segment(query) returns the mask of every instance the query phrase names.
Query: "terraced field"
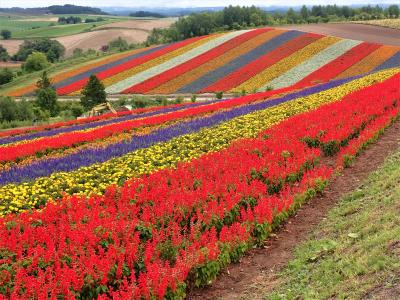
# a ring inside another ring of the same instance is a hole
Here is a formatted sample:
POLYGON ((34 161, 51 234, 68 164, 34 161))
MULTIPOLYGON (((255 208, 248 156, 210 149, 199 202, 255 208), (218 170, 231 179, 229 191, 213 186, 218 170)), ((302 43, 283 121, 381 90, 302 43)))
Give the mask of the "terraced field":
MULTIPOLYGON (((291 30, 262 28, 251 30, 245 30, 192 38, 181 42, 122 53, 54 76, 53 81, 59 95, 73 95, 79 93, 86 83, 90 74, 96 74, 104 83, 108 94, 162 94, 232 92, 250 92, 264 91, 271 88, 275 89, 290 86, 303 87, 332 80, 400 66, 400 47, 383 45, 291 30)), ((19 96, 30 93, 34 90, 34 84, 5 92, 10 95, 19 96)))

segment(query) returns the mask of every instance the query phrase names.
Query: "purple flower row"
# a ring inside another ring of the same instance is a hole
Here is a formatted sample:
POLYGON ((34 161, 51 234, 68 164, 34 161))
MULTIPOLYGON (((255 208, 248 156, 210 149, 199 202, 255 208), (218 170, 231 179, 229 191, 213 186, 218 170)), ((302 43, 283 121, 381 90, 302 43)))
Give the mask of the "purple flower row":
POLYGON ((183 122, 159 129, 149 134, 138 137, 134 137, 129 141, 115 143, 103 148, 85 149, 73 154, 58 158, 52 158, 35 162, 29 165, 21 167, 15 167, 0 174, 0 185, 4 185, 10 183, 19 183, 36 179, 36 178, 48 176, 55 172, 68 172, 86 166, 107 161, 108 160, 142 148, 146 148, 157 143, 165 142, 179 136, 199 131, 200 129, 217 125, 237 117, 242 116, 260 110, 266 109, 294 99, 323 91, 341 85, 360 76, 333 81, 274 99, 237 107, 227 111, 223 111, 209 116, 189 121, 183 122))
POLYGON ((8 144, 20 141, 31 140, 37 138, 48 137, 59 134, 88 129, 102 126, 121 122, 141 118, 172 112, 181 110, 192 107, 200 106, 222 100, 212 100, 214 101, 192 103, 181 106, 173 107, 168 107, 158 110, 146 113, 140 114, 125 115, 125 116, 99 121, 65 127, 63 127, 31 133, 26 134, 22 135, 12 136, 0 138, 0 145, 8 144))

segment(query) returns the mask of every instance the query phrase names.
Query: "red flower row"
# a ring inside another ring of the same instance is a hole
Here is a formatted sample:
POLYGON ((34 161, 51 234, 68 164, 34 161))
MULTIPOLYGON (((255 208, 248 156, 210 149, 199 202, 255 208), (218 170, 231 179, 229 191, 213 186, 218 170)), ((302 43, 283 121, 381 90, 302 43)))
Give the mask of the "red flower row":
POLYGON ((157 106, 144 108, 140 108, 128 111, 122 111, 115 113, 117 114, 109 113, 103 114, 99 116, 90 117, 59 122, 43 125, 19 129, 13 129, 0 132, 0 137, 14 136, 19 135, 53 129, 70 126, 82 124, 91 123, 98 121, 102 121, 108 119, 120 117, 132 114, 140 114, 148 112, 156 111, 168 108, 178 107, 186 104, 172 104, 167 106, 157 106))
POLYGON ((389 119, 399 114, 400 86, 400 74, 382 83, 371 86, 345 97, 342 101, 323 106, 316 110, 293 117, 261 133, 258 138, 239 140, 223 151, 206 155, 189 163, 180 164, 175 170, 163 170, 138 179, 129 180, 122 188, 109 187, 105 195, 88 198, 67 197, 61 201, 49 204, 41 211, 27 212, 17 216, 10 215, 0 221, 0 241, 2 272, 0 276, 1 293, 6 297, 17 298, 44 298, 62 295, 66 298, 80 297, 84 298, 107 297, 138 299, 154 297, 161 299, 168 293, 179 291, 191 270, 195 284, 200 284, 213 278, 220 267, 241 254, 252 241, 261 240, 267 236, 270 225, 277 216, 281 217, 295 205, 294 196, 316 186, 319 178, 325 180, 331 176, 331 170, 323 166, 315 167, 315 161, 331 145, 343 146, 357 138, 361 140, 365 131, 369 137, 372 130, 380 130, 389 119))

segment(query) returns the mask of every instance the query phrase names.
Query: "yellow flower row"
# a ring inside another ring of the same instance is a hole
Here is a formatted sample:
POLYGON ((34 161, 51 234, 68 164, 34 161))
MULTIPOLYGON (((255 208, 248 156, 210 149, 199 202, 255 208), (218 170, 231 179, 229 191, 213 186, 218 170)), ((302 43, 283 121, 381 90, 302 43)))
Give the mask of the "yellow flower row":
POLYGON ((250 91, 256 90, 261 87, 268 82, 285 73, 296 66, 305 61, 309 59, 321 51, 334 44, 340 40, 340 38, 332 37, 325 37, 316 41, 297 51, 291 55, 279 61, 270 67, 264 70, 251 78, 240 85, 232 89, 231 92, 239 92, 243 90, 250 91))
POLYGON ((261 131, 293 115, 317 108, 323 104, 339 100, 349 93, 374 83, 383 81, 400 71, 400 69, 391 69, 369 75, 335 88, 287 102, 271 108, 259 111, 233 119, 215 127, 203 129, 195 133, 181 136, 164 143, 159 143, 147 148, 135 151, 120 157, 115 158, 103 163, 99 163, 70 172, 55 173, 48 177, 40 178, 32 182, 23 183, 18 185, 10 184, 0 187, 0 215, 5 215, 12 212, 16 212, 36 207, 40 204, 45 204, 47 200, 55 199, 61 196, 64 192, 68 194, 88 194, 95 193, 100 194, 104 192, 107 186, 114 184, 120 185, 127 179, 168 167, 174 167, 179 162, 189 161, 206 153, 216 151, 226 147, 235 139, 246 137, 254 137, 261 131))
POLYGON ((220 67, 230 62, 234 59, 254 49, 262 44, 283 33, 283 30, 273 30, 259 35, 247 41, 219 56, 201 65, 196 68, 177 77, 163 84, 149 92, 149 94, 170 94, 175 92, 186 85, 194 81, 207 73, 220 67))

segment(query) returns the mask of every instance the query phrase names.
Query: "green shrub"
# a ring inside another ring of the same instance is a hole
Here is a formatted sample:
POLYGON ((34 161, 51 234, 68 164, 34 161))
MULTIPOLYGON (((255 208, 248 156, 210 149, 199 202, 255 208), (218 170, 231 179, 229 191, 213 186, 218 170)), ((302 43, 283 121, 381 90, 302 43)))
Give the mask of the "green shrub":
POLYGON ((7 68, 3 68, 5 69, 0 69, 0 85, 2 85, 11 82, 14 76, 13 72, 9 69, 7 68))
POLYGON ((215 95, 217 100, 218 99, 222 99, 223 97, 223 92, 221 91, 222 92, 217 92, 215 95))
POLYGON ((23 69, 28 72, 33 72, 42 70, 46 68, 50 65, 45 54, 40 52, 34 52, 28 56, 26 61, 23 65, 23 69))

